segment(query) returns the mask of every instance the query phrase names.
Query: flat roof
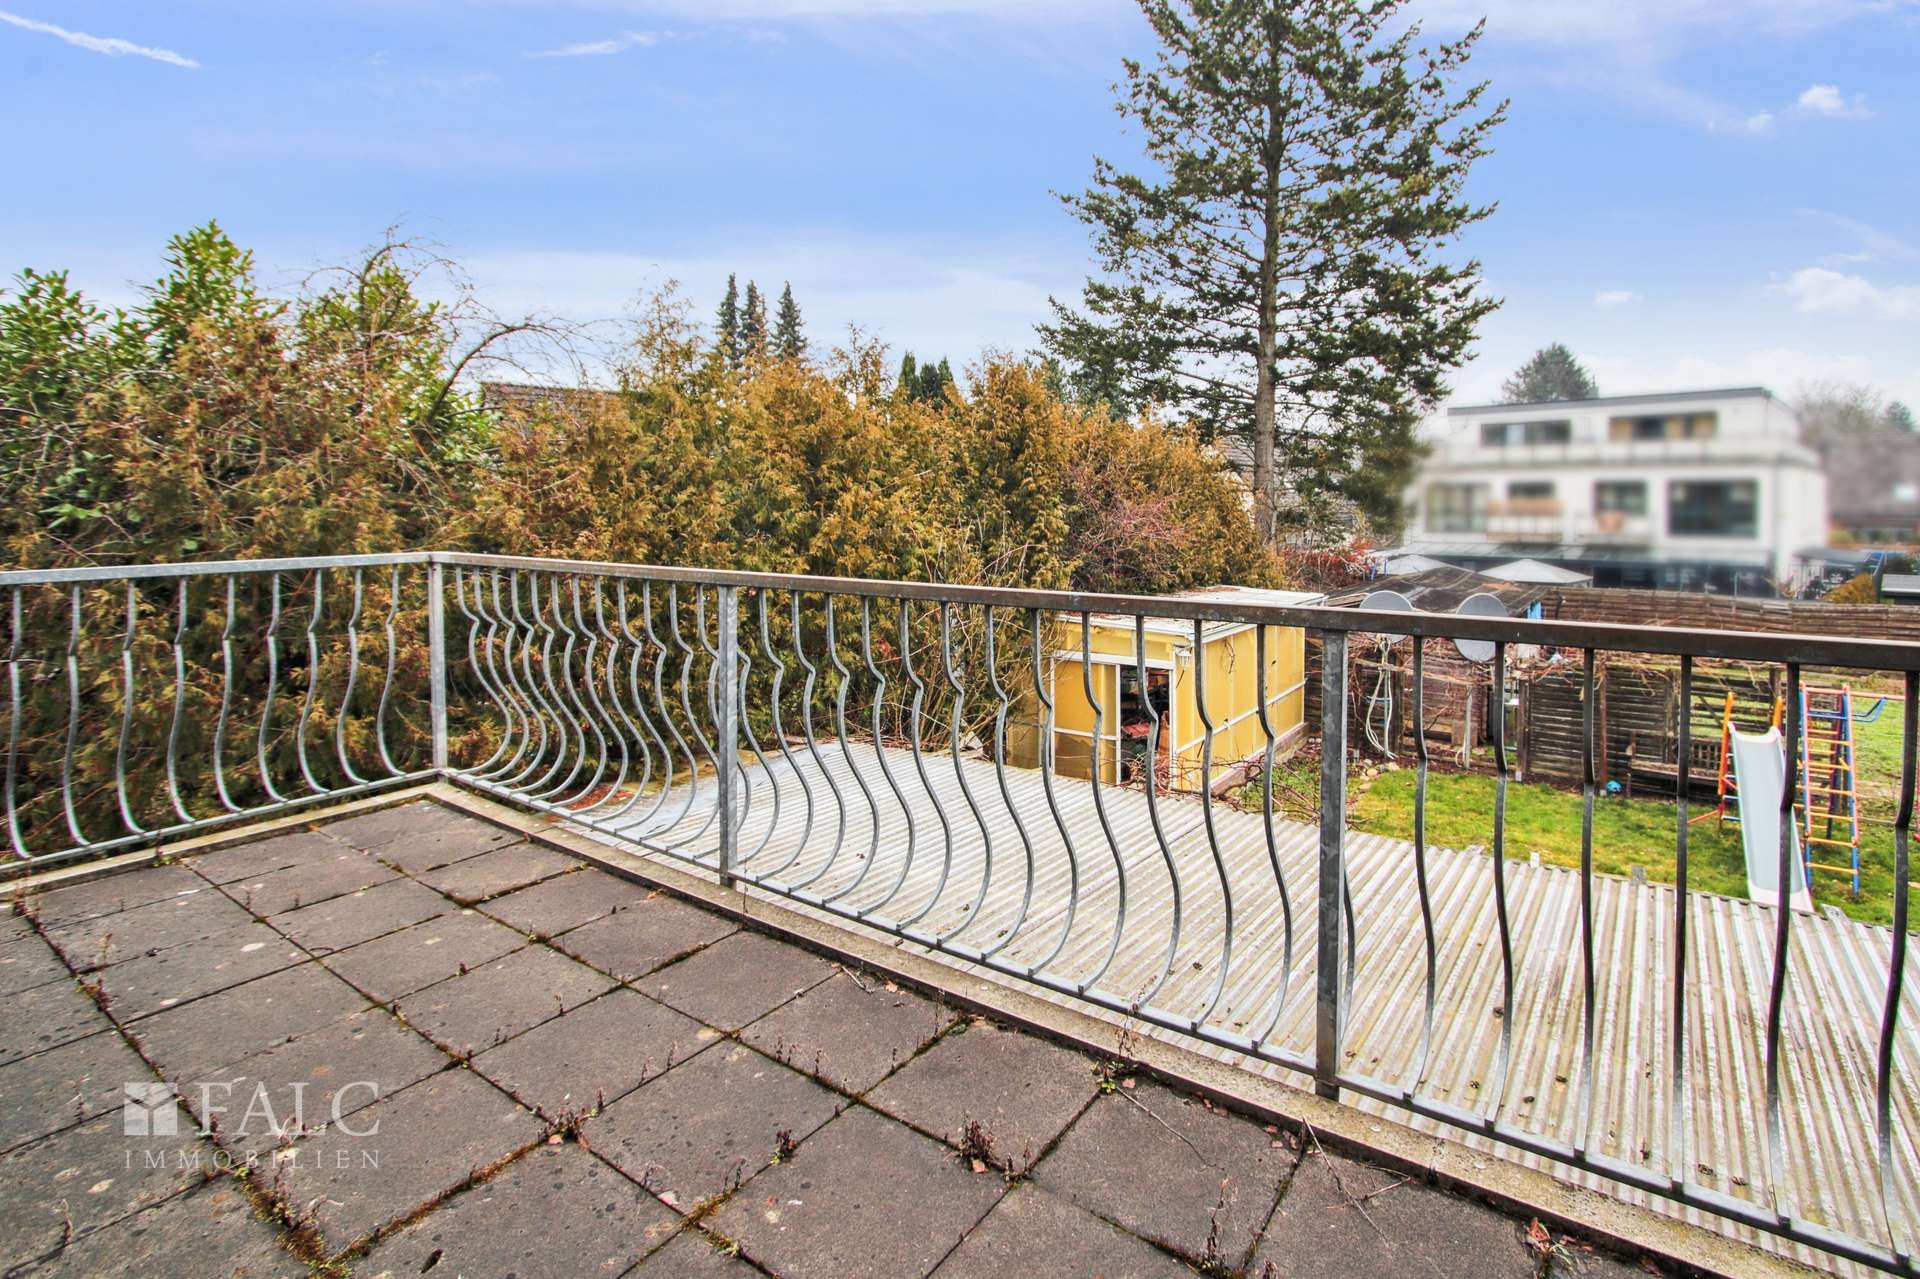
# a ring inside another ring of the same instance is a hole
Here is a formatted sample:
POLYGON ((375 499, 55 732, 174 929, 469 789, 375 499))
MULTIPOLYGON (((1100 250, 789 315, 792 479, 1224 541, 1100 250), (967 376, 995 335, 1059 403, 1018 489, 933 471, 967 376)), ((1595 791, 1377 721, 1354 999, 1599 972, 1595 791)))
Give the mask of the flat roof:
POLYGON ((1880 594, 1920 595, 1920 575, 1889 574, 1882 577, 1880 594))
POLYGON ((1599 397, 1581 400, 1565 400, 1508 404, 1500 403, 1448 407, 1447 414, 1451 416, 1497 412, 1520 412, 1543 409, 1563 409, 1569 406, 1622 406, 1634 404, 1706 401, 1738 398, 1774 398, 1772 392, 1762 386, 1743 387, 1599 397))

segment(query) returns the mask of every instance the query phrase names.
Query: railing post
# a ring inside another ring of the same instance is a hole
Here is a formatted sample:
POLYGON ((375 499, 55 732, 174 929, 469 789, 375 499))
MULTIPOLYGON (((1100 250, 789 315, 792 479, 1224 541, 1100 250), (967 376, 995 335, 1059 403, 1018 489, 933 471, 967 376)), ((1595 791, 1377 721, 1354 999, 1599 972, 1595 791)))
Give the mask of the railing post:
POLYGON ((449 766, 447 680, 446 623, 443 564, 437 558, 429 560, 427 568, 430 679, 431 763, 435 770, 445 772, 449 766))
POLYGON ((719 856, 720 879, 723 887, 734 887, 733 869, 738 843, 737 816, 734 810, 735 779, 738 763, 738 716, 739 700, 738 639, 738 590, 732 586, 719 586, 718 590, 718 679, 716 715, 718 776, 719 856))
POLYGON ((1315 1030, 1315 1091, 1323 1098, 1338 1100, 1344 1034, 1344 1019, 1342 970, 1345 920, 1343 908, 1347 733, 1348 669, 1348 634, 1342 631, 1324 631, 1322 649, 1322 675, 1320 835, 1317 923, 1317 984, 1315 1030))

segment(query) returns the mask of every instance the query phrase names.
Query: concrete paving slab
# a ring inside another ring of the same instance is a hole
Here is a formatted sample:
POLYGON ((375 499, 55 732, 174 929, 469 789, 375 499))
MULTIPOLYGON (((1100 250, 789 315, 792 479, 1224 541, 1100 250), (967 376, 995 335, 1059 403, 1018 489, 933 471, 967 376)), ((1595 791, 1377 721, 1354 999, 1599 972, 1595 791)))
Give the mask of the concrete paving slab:
POLYGON ((651 1255, 630 1273, 627 1279, 755 1279, 765 1273, 750 1266, 696 1231, 686 1229, 651 1255))
POLYGON ((539 1145, 483 1183, 460 1192, 428 1216, 381 1241, 353 1268, 358 1279, 407 1279, 436 1274, 481 1277, 564 1275, 571 1279, 615 1279, 674 1236, 680 1219, 638 1186, 576 1144, 539 1145))
POLYGON ((222 1068, 368 1007, 362 995, 315 963, 280 972, 135 1022, 126 1028, 144 1053, 169 1078, 187 1085, 213 1078, 222 1068))
POLYGON ((276 1180, 293 1204, 314 1206, 316 1222, 330 1252, 338 1252, 362 1240, 384 1225, 402 1220, 541 1140, 545 1128, 533 1115, 470 1071, 454 1069, 430 1078, 356 1114, 348 1123, 307 1137, 273 1154, 259 1174, 276 1180))
POLYGON ((979 1122, 990 1139, 995 1164, 1017 1173, 1030 1168, 1094 1097, 1099 1089, 1089 1059, 1036 1037, 974 1020, 913 1059, 868 1094, 868 1103, 956 1146, 965 1138, 969 1122, 979 1122))
POLYGON ((0 946, 0 997, 9 996, 50 982, 71 979, 67 965, 53 949, 36 935, 31 935, 0 946))
POLYGON ((835 969, 826 959, 761 934, 742 931, 727 937, 689 957, 634 983, 636 988, 708 1024, 729 1031, 737 1030, 824 981, 835 969))
POLYGON ((1259 1124, 1151 1083, 1102 1096, 1068 1131, 1033 1173, 1038 1185, 1141 1236, 1199 1262, 1237 1270, 1243 1264, 1297 1162, 1297 1154, 1259 1124))
POLYGON ((719 1033, 631 989, 615 990, 473 1058, 472 1067, 550 1120, 584 1113, 612 1102, 720 1040, 719 1033))
POLYGON ((605 917, 552 938, 551 944, 620 980, 629 982, 685 957, 738 931, 737 924, 663 893, 654 893, 605 917))
POLYGON ((207 882, 222 885, 239 880, 261 877, 279 871, 329 859, 341 852, 341 845, 317 830, 303 828, 284 832, 226 847, 195 853, 182 862, 207 882))
POLYGON ((595 869, 584 867, 496 898, 486 903, 485 912, 519 931, 544 938, 550 938, 646 898, 650 889, 595 869))
POLYGON ((398 878, 272 917, 266 922, 314 954, 337 951, 441 915, 457 908, 440 894, 409 879, 398 878))
POLYGON ((326 823, 322 828, 328 836, 364 851, 373 852, 411 874, 518 841, 519 835, 429 800, 417 800, 326 823), (445 853, 445 860, 435 860, 445 853))
POLYGON ((358 851, 333 843, 329 852, 302 863, 262 875, 252 875, 222 884, 222 891, 260 918, 298 910, 304 906, 342 896, 395 878, 399 873, 358 851))
POLYGON ((70 980, 39 985, 6 998, 6 1015, 0 1018, 0 1066, 109 1028, 112 1023, 84 993, 70 980))
POLYGON ((1535 1259, 1523 1244, 1518 1223, 1477 1204, 1389 1172, 1334 1155, 1316 1152, 1305 1157, 1266 1229, 1250 1270, 1279 1279, 1309 1279, 1356 1274, 1469 1274, 1486 1279, 1526 1279, 1536 1273, 1535 1259))
POLYGON ((580 866, 579 860, 525 843, 504 847, 449 865, 417 874, 416 878, 464 905, 471 905, 530 885, 580 866))
POLYGON ((956 1015, 949 1009, 900 988, 885 979, 841 971, 740 1031, 740 1037, 771 1057, 853 1094, 863 1093, 955 1023, 956 1015))
POLYGON ((934 1272, 935 1279, 1005 1279, 1009 1276, 1043 1274, 1061 1279, 1194 1279, 1199 1273, 1183 1262, 1036 1186, 1024 1183, 1012 1189, 934 1272))
POLYGON ((18 908, 21 903, 9 901, 5 907, 0 909, 0 951, 18 941, 37 938, 38 934, 33 924, 18 908))
POLYGON ((209 937, 255 921, 247 911, 210 886, 194 892, 180 893, 137 908, 48 928, 47 938, 76 971, 90 971, 209 937))
POLYGON ((750 1181, 711 1218, 712 1230, 740 1244, 745 1254, 785 1279, 839 1279, 855 1274, 870 1279, 917 1279, 928 1274, 993 1207, 1008 1187, 999 1174, 973 1174, 949 1149, 871 1110, 856 1106, 802 1143, 794 1155, 750 1181))
POLYGON ((225 1176, 79 1238, 57 1255, 26 1273, 35 1279, 156 1279, 160 1276, 192 1276, 196 1279, 304 1279, 311 1271, 283 1246, 281 1230, 262 1219, 233 1179, 225 1176))
POLYGON ((450 1066, 451 1059, 380 1008, 371 1008, 337 1019, 232 1064, 205 1081, 212 1103, 227 1107, 218 1140, 228 1150, 253 1154, 277 1147, 302 1132, 353 1114, 450 1066))
POLYGON ((612 987, 612 980, 552 950, 534 945, 407 996, 400 1003, 399 1012, 412 1027, 457 1055, 482 1052, 592 999, 612 987))
POLYGON ((208 882, 184 865, 175 864, 124 871, 60 888, 28 894, 25 901, 44 929, 133 908, 184 893, 206 892, 208 882))
POLYGON ((707 1051, 631 1093, 585 1124, 589 1144, 597 1153, 680 1210, 689 1211, 702 1200, 737 1186, 772 1160, 782 1132, 798 1143, 829 1120, 846 1104, 840 1096, 744 1046, 730 1042, 707 1051))
POLYGON ((107 998, 107 1011, 124 1023, 310 960, 305 952, 264 924, 252 923, 151 954, 141 953, 101 971, 96 975, 107 998))
POLYGON ((526 937, 472 911, 452 910, 448 914, 323 957, 322 963, 377 1001, 389 1003, 421 989, 483 965, 527 945, 526 937))
POLYGON ((162 1135, 128 1136, 118 1111, 0 1155, 0 1273, 17 1264, 47 1257, 59 1249, 66 1237, 83 1235, 204 1181, 214 1165, 214 1148, 194 1136, 192 1120, 169 1100, 144 1112, 149 1123, 159 1126, 162 1135))
POLYGON ((154 1073, 117 1033, 103 1033, 76 1040, 0 1067, 0 1152, 121 1108, 124 1083, 151 1080, 154 1073))

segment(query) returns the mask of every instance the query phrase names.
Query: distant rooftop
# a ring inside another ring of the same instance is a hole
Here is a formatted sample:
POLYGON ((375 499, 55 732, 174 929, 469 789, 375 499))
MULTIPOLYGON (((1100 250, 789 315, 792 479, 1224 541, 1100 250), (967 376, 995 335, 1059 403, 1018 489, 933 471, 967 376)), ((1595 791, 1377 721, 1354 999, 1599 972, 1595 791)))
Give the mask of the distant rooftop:
POLYGON ((1638 404, 1711 401, 1739 398, 1776 398, 1765 387, 1751 386, 1733 388, 1696 390, 1599 397, 1581 400, 1567 400, 1521 403, 1498 403, 1474 405, 1450 406, 1447 411, 1450 416, 1539 409, 1563 409, 1569 406, 1624 406, 1638 404))

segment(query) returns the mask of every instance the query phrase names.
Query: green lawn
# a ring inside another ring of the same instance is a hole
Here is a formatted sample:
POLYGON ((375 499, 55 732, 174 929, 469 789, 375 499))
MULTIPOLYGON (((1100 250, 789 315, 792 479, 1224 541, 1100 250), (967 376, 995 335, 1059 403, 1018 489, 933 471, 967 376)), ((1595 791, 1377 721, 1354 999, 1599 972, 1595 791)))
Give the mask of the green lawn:
MULTIPOLYGON (((1862 793, 1861 896, 1853 899, 1848 876, 1815 872, 1815 901, 1835 904, 1855 919, 1882 924, 1891 922, 1894 854, 1891 826, 1897 796, 1903 706, 1894 699, 1874 722, 1856 727, 1862 793)), ((1599 872, 1626 875, 1639 865, 1652 880, 1673 883, 1676 869, 1676 804, 1658 800, 1599 797, 1594 812, 1594 866, 1599 872)), ((1539 783, 1509 783, 1507 845, 1510 857, 1524 858, 1537 851, 1546 863, 1575 867, 1580 863, 1582 800, 1579 790, 1539 783)), ((1429 777, 1427 820, 1428 842, 1447 847, 1490 846, 1495 779, 1486 772, 1435 771, 1429 777)), ((1351 781, 1350 820, 1355 829, 1411 840, 1415 772, 1405 766, 1370 779, 1357 775, 1351 781)), ((1737 828, 1706 819, 1689 827, 1689 882, 1693 889, 1746 897, 1744 858, 1737 828)), ((1318 790, 1318 755, 1306 754, 1282 764, 1276 775, 1276 813, 1297 820, 1315 821, 1318 790)), ((1236 798, 1242 807, 1258 811, 1261 792, 1256 784, 1243 789, 1236 798)), ((1842 863, 1845 850, 1821 847, 1814 860, 1842 863)), ((1712 801, 1696 801, 1692 813, 1702 813, 1712 801)))

